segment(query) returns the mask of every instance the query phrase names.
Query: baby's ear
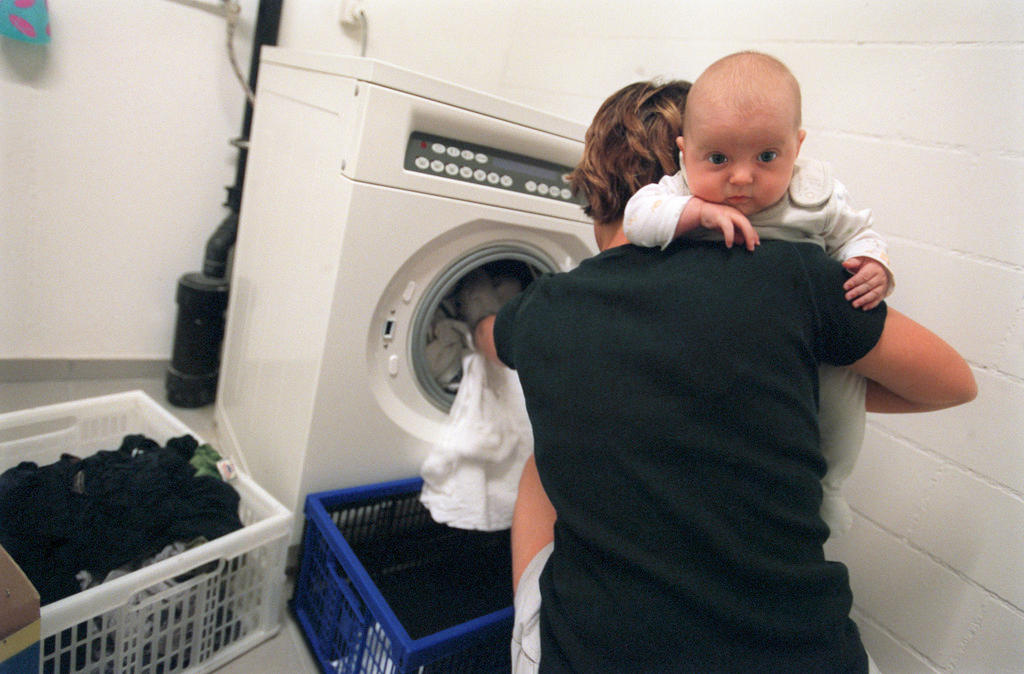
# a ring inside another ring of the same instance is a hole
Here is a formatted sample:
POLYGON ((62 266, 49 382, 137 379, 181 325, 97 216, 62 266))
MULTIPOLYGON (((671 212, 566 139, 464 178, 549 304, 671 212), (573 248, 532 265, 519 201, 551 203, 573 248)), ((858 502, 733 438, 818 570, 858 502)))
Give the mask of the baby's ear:
POLYGON ((684 167, 683 153, 684 149, 684 140, 683 136, 678 136, 676 139, 676 144, 678 148, 678 155, 677 159, 679 167, 682 168, 684 167))
POLYGON ((802 128, 798 130, 798 140, 797 153, 798 155, 802 144, 806 137, 806 130, 802 128))

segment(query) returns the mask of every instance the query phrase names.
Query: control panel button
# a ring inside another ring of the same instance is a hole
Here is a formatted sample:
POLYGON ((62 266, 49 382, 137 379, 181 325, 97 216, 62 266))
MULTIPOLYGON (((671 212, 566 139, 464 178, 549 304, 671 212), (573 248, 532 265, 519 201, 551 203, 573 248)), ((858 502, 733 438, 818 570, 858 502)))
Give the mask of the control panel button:
POLYGON ((497 149, 493 149, 467 141, 419 132, 413 132, 406 147, 405 166, 409 171, 420 171, 451 179, 473 182, 501 189, 542 196, 557 200, 572 200, 571 185, 567 177, 572 168, 497 149))
POLYGON ((410 281, 406 286, 402 294, 402 300, 407 304, 411 302, 415 294, 417 287, 416 281, 410 281))
POLYGON ((398 375, 399 371, 399 359, 397 355, 392 355, 388 358, 387 365, 387 369, 390 376, 394 377, 398 375))

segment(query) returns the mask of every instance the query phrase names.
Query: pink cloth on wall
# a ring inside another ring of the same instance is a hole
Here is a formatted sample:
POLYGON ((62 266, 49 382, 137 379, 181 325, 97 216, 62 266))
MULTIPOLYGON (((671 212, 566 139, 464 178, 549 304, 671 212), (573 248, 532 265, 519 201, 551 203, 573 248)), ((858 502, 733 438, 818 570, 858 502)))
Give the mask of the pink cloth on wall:
POLYGON ((43 44, 50 42, 50 28, 48 14, 48 0, 0 0, 0 35, 13 38, 32 43, 43 44))

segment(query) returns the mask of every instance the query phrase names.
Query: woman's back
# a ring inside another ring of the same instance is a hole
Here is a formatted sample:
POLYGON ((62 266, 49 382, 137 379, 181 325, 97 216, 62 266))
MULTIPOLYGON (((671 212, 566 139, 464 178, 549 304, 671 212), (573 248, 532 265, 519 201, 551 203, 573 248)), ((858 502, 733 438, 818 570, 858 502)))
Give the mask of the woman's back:
POLYGON ((519 371, 533 424, 538 471, 557 513, 555 551, 542 576, 542 669, 555 671, 569 664, 582 671, 861 670, 867 661, 849 614, 851 599, 846 568, 824 560, 821 547, 829 532, 818 516, 824 465, 817 443, 817 361, 851 362, 870 350, 881 331, 886 311, 853 311, 842 297, 842 270, 813 245, 770 242, 753 254, 715 244, 679 244, 665 252, 627 246, 609 249, 568 274, 541 279, 500 315, 494 330, 500 356, 519 371))

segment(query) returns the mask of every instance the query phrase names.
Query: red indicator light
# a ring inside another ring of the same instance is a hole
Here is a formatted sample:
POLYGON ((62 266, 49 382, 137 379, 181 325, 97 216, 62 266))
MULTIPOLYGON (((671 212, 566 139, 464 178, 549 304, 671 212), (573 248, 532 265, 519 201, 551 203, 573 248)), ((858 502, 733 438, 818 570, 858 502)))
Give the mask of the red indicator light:
POLYGON ((421 148, 424 149, 427 147, 427 142, 425 141, 421 141, 421 148))

